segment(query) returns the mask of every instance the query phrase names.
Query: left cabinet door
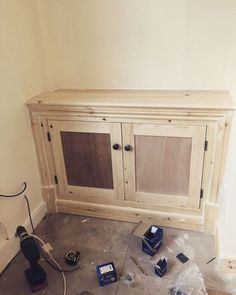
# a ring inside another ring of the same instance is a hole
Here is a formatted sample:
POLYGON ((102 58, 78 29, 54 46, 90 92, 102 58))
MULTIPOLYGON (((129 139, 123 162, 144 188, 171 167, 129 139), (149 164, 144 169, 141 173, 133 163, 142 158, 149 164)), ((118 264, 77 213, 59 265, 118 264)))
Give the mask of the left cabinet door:
POLYGON ((121 131, 120 123, 87 122, 73 121, 49 121, 53 153, 58 182, 60 198, 68 198, 69 195, 73 199, 91 202, 98 202, 102 200, 107 201, 114 199, 124 199, 123 173, 121 131))

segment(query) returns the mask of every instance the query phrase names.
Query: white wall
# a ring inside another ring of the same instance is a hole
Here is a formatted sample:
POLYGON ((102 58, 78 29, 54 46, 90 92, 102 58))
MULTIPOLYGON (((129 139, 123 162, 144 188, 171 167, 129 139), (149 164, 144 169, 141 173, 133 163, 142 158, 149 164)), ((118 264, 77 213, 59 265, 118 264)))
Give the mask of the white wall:
MULTIPOLYGON (((35 152, 27 109, 24 104, 26 100, 46 89, 46 76, 43 56, 41 35, 37 12, 35 4, 30 0, 0 0, 0 115, 0 160, 1 166, 0 189, 0 194, 5 194, 17 192, 21 188, 24 181, 27 181, 28 187, 26 193, 29 197, 33 212, 40 206, 42 201, 40 189, 40 181, 35 152)), ((13 236, 17 225, 24 224, 28 217, 26 204, 23 198, 13 199, 4 199, 0 198, 0 218, 6 223, 9 234, 13 236)), ((6 238, 0 229, 0 247, 6 238)), ((1 263, 3 258, 4 253, 1 251, 1 263)))
POLYGON ((230 65, 236 48, 233 29, 236 25, 235 14, 235 0, 210 0, 122 0, 117 1, 113 0, 71 0, 67 1, 59 0, 40 0, 42 11, 42 20, 44 31, 50 71, 55 87, 107 87, 132 88, 228 88, 231 82, 228 74, 232 69, 230 65))
MULTIPOLYGON (((228 89, 236 99, 236 0, 136 0, 49 0, 39 0, 39 5, 45 46, 50 77, 54 88, 146 88, 179 89, 228 89)), ((221 237, 228 237, 221 240, 221 257, 236 256, 236 232, 234 228, 236 204, 236 158, 234 154, 236 147, 236 121, 233 130, 229 157, 224 184, 227 194, 223 198, 223 208, 220 220, 219 232, 221 237)))
MULTIPOLYGON (((0 104, 1 108, 0 125, 1 140, 0 145, 0 161, 2 171, 0 181, 0 193, 14 192, 25 179, 29 185, 28 192, 33 210, 39 206, 41 199, 39 177, 27 111, 24 105, 25 100, 47 89, 50 81, 52 88, 72 87, 79 88, 147 88, 170 89, 228 89, 236 99, 236 0, 110 0, 20 0, 0 0, 0 104), (40 24, 38 19, 36 2, 40 13, 40 24)), ((236 158, 234 154, 236 147, 236 119, 231 138, 230 150, 224 183, 225 191, 222 202, 222 211, 219 228, 221 238, 221 257, 236 256, 236 232, 234 228, 236 204, 236 158)), ((22 199, 6 200, 0 198, 0 218, 6 222, 9 232, 13 233, 17 225, 24 222, 27 217, 25 204, 22 199)), ((0 239, 4 238, 0 230, 0 239)))

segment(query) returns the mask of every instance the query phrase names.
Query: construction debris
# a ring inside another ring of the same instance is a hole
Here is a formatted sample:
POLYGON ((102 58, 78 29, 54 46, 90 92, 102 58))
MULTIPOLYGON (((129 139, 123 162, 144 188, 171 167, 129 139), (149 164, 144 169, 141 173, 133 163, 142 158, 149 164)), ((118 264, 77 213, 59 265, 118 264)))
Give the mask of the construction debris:
POLYGON ((121 277, 121 280, 125 285, 130 286, 135 282, 135 274, 131 272, 128 272, 124 274, 125 275, 121 277))
POLYGON ((170 289, 170 294, 173 295, 207 295, 207 292, 202 275, 197 265, 193 263, 191 264, 190 264, 188 268, 183 271, 179 276, 175 283, 170 289))

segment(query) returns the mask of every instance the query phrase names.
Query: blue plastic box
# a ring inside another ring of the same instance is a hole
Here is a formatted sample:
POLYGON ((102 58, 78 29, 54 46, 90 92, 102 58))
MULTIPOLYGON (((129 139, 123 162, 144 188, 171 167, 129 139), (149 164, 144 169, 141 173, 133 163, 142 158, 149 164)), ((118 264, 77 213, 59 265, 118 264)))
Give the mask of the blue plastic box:
POLYGON ((100 286, 104 286, 115 282, 117 281, 117 275, 115 267, 113 262, 110 262, 108 263, 96 266, 96 271, 100 286))
POLYGON ((156 263, 155 268, 155 274, 160 277, 163 277, 167 270, 167 258, 163 258, 161 259, 156 263))
POLYGON ((142 251, 151 256, 154 256, 157 252, 161 246, 163 241, 163 229, 155 225, 151 225, 149 229, 145 232, 142 238, 142 251))

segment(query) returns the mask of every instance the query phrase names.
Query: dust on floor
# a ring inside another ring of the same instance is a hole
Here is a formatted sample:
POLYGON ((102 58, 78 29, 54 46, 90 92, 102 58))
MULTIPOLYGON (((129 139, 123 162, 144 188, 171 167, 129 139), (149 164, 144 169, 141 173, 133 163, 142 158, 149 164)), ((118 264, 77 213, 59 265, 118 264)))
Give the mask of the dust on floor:
MULTIPOLYGON (((121 295, 125 294, 136 295, 140 294, 145 295, 167 294, 170 287, 174 285, 180 274, 192 264, 196 264, 200 270, 207 288, 215 290, 227 291, 231 294, 236 294, 236 275, 222 273, 217 270, 215 260, 208 264, 206 263, 216 256, 214 239, 212 236, 200 233, 174 229, 164 228, 164 243, 156 255, 152 258, 141 251, 141 237, 150 224, 141 223, 137 228, 133 223, 63 214, 47 215, 36 229, 37 233, 45 242, 49 242, 53 247, 53 257, 65 268, 64 255, 69 250, 78 250, 81 254, 79 269, 66 275, 68 290, 66 295, 121 295), (129 287, 121 281, 102 287, 98 283, 95 270, 96 265, 102 264, 110 261, 114 262, 119 278, 127 271, 135 274, 135 282, 129 287), (154 264, 163 256, 168 257, 168 271, 163 278, 157 277, 154 272, 154 264), (176 259, 176 255, 182 251, 190 260, 184 264, 176 259), (145 276, 132 261, 131 256, 135 257, 149 275, 145 276)), ((0 277, 0 295, 26 295, 31 293, 24 276, 24 270, 29 266, 27 261, 20 252, 10 264, 0 277)), ((42 258, 40 263, 48 274, 48 286, 36 294, 40 295, 61 295, 63 288, 61 274, 51 269, 42 258)), ((214 295, 219 293, 208 293, 214 295)))

